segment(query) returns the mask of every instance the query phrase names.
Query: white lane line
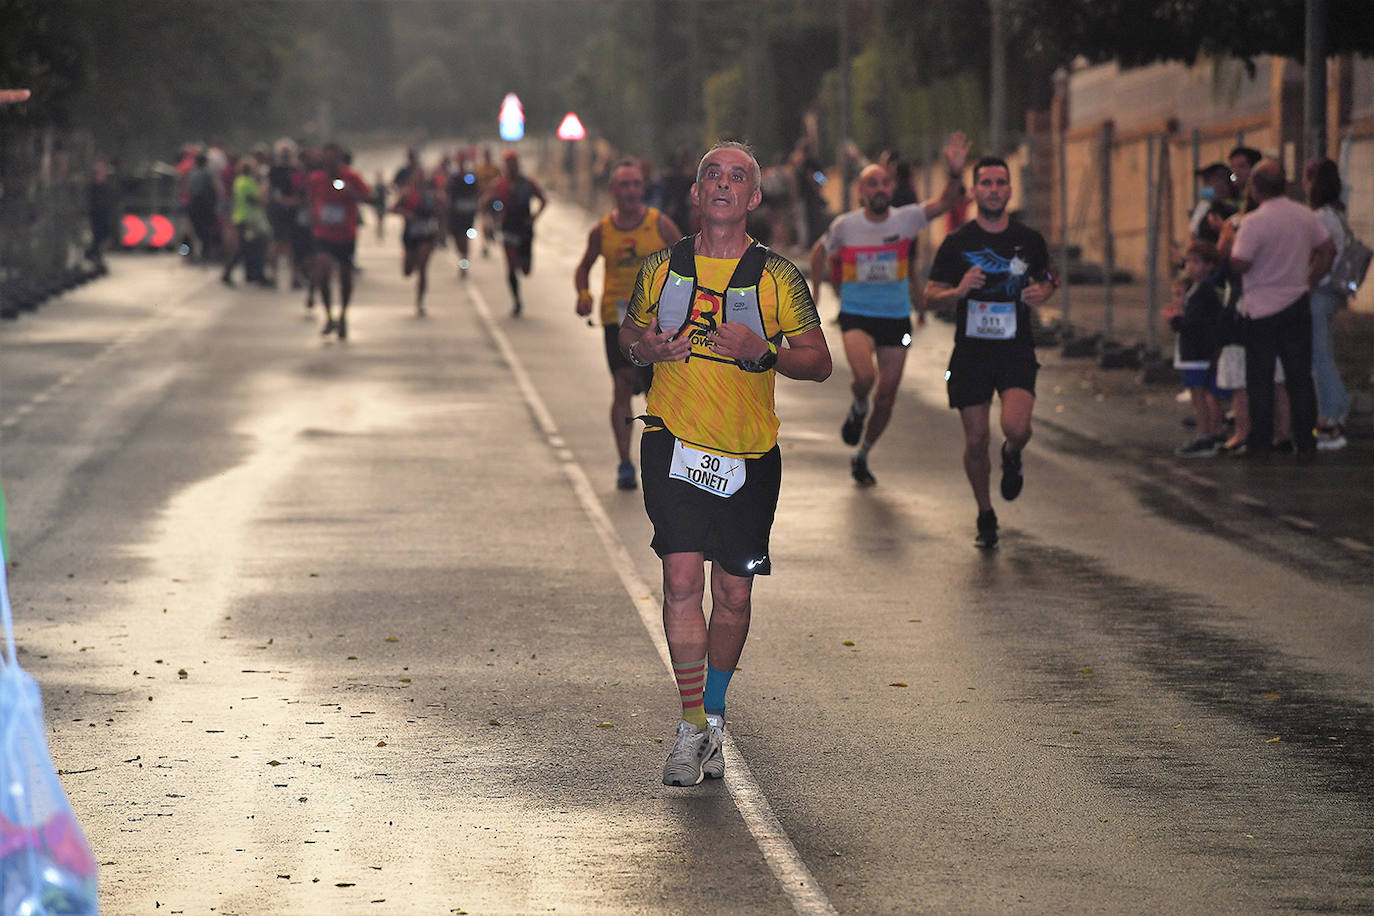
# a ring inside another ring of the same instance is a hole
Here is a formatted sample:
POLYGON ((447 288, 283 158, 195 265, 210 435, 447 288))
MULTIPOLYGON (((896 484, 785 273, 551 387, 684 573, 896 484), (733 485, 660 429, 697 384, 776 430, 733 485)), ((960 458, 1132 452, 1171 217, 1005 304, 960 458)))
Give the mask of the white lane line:
POLYGON ((1358 552, 1364 553, 1374 551, 1374 548, 1360 540, 1348 537, 1336 537, 1335 541, 1348 549, 1358 552))
MULTIPOLYGON (((565 475, 601 541, 670 677, 673 668, 662 628, 661 607, 637 569, 585 473, 570 451, 560 447, 564 443, 550 414, 485 299, 475 285, 468 286, 468 294, 480 319, 515 379, 516 385, 549 445, 555 448, 565 475)), ((727 734, 724 742, 731 769, 724 780, 736 806, 769 867, 798 914, 834 914, 838 913, 816 882, 773 812, 734 740, 727 734)))
POLYGON ((1316 530, 1317 526, 1315 522, 1300 517, 1287 514, 1281 514, 1277 517, 1287 524, 1298 529, 1310 532, 1316 530))

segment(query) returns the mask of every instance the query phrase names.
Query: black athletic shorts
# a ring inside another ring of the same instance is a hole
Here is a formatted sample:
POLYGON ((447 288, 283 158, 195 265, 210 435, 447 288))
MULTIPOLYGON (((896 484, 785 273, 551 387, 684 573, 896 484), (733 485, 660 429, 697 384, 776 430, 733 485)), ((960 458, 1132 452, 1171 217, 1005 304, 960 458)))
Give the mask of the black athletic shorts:
POLYGON ((356 245, 356 240, 345 242, 333 241, 320 238, 317 236, 312 240, 315 253, 323 253, 329 255, 342 264, 353 267, 356 245))
POLYGON ((527 263, 532 260, 532 246, 534 231, 532 226, 521 228, 502 228, 503 246, 509 249, 515 249, 522 261, 527 263))
POLYGON ((604 343, 608 366, 612 373, 622 369, 634 367, 620 349, 618 342, 620 326, 612 324, 603 325, 604 333, 604 343))
POLYGON ((1025 389, 1034 396, 1036 379, 1039 366, 1032 348, 995 346, 995 349, 979 346, 956 345, 949 362, 946 374, 947 389, 950 407, 955 409, 989 403, 994 392, 1000 394, 1009 388, 1025 389))
POLYGON ((402 242, 404 250, 408 252, 415 252, 425 245, 435 245, 438 240, 437 235, 415 234, 407 234, 403 233, 402 242))
POLYGON ((912 326, 909 318, 883 318, 846 313, 842 311, 839 315, 839 324, 842 331, 858 330, 866 333, 873 339, 875 346, 910 348, 912 326))
POLYGON ((450 208, 449 229, 454 237, 465 234, 467 229, 473 226, 476 213, 476 205, 475 201, 471 203, 471 208, 455 205, 450 208))
POLYGON ((620 326, 616 325, 604 325, 604 343, 608 366, 612 374, 625 369, 634 369, 633 395, 641 395, 647 392, 652 384, 653 366, 636 366, 628 360, 620 349, 618 341, 620 326))
POLYGON ((641 471, 645 508, 655 531, 651 546, 660 558, 668 554, 698 552, 730 574, 742 577, 770 574, 769 538, 777 504, 781 477, 781 456, 777 446, 759 459, 746 459, 746 481, 739 491, 727 498, 711 494, 683 481, 668 477, 675 437, 665 430, 646 431, 641 438, 641 471))

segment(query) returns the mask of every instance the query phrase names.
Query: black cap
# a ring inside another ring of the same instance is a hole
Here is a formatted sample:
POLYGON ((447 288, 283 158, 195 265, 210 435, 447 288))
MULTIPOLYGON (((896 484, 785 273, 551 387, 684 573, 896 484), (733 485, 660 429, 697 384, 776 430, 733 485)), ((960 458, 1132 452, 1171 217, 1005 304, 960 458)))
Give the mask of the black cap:
POLYGON ((1215 175, 1222 175, 1229 176, 1231 172, 1230 167, 1220 162, 1216 162, 1195 170, 1195 174, 1200 177, 1209 178, 1215 175))

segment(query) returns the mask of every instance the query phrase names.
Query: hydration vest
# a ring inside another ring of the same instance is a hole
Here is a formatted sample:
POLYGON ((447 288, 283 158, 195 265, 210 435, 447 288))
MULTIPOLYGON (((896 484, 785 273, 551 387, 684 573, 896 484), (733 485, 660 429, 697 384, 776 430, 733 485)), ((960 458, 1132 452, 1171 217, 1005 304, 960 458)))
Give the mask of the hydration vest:
MULTIPOLYGON (((752 239, 749 246, 739 260, 727 284, 722 307, 722 321, 739 322, 752 330, 761 338, 767 339, 758 293, 758 288, 770 250, 752 239)), ((672 246, 668 275, 658 301, 658 320, 660 329, 675 328, 680 333, 690 324, 697 286, 695 267, 695 235, 684 237, 672 246)))

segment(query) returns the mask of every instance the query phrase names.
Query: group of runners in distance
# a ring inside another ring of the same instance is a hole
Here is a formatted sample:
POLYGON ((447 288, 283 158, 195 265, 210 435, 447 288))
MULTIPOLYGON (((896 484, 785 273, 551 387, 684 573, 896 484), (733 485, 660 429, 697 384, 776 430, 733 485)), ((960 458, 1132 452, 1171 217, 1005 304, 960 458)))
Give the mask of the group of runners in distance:
POLYGON ((1030 438, 1036 376, 1031 313, 1056 289, 1043 236, 1009 218, 1010 168, 995 156, 977 159, 970 173, 976 216, 942 241, 923 290, 917 286, 914 239, 932 218, 965 201, 966 140, 956 133, 944 150, 949 180, 938 199, 893 208, 891 176, 878 164, 859 175, 860 208, 837 218, 811 252, 812 286, 791 262, 755 242, 746 231, 747 216, 761 203, 760 167, 747 145, 722 141, 701 158, 691 192, 701 231, 681 239, 674 223, 643 202, 644 171, 632 161, 619 162, 611 173, 613 208, 592 230, 574 276, 577 316, 591 315, 590 270, 599 258, 607 265, 600 310, 613 386, 610 420, 618 454, 617 488, 634 489, 636 472, 629 458, 631 396, 648 385, 638 473, 663 575, 663 621, 682 712, 663 771, 664 785, 688 786, 725 775, 725 697, 749 630, 753 579, 771 572, 769 541, 782 477, 774 398, 774 375, 824 382, 833 366, 816 305, 823 277, 838 277, 840 320, 854 399, 841 426, 841 440, 857 447, 850 473, 861 487, 875 484, 867 456, 888 424, 911 339, 911 310, 933 306, 955 313, 955 343, 945 376, 949 406, 959 411, 964 434, 964 468, 978 506, 975 545, 988 551, 998 545, 998 524, 991 500, 991 408, 994 392, 1001 398, 1001 496, 1013 501, 1023 488, 1022 453, 1030 438), (708 562, 711 608, 705 613, 708 562))
POLYGON ((465 280, 471 267, 470 244, 480 236, 485 256, 488 242, 499 232, 507 267, 507 279, 512 295, 514 316, 523 312, 518 278, 531 272, 534 222, 548 202, 539 184, 521 172, 518 154, 513 149, 504 152, 502 168, 495 167, 487 150, 480 165, 469 148, 452 158, 445 156, 433 173, 425 173, 414 150, 407 153, 407 161, 392 178, 399 195, 390 211, 403 217, 404 276, 416 275, 416 314, 425 316, 424 298, 427 288, 427 267, 434 248, 451 238, 459 257, 459 275, 465 280))
MULTIPOLYGON (((453 158, 446 156, 433 171, 425 171, 413 149, 390 183, 379 174, 371 187, 352 166, 348 154, 335 143, 316 150, 298 150, 288 141, 282 141, 270 165, 263 161, 261 171, 246 160, 233 187, 236 219, 243 203, 261 207, 275 240, 257 274, 263 283, 275 287, 275 279, 264 274, 264 268, 286 257, 291 267, 292 288, 306 287, 306 309, 313 310, 317 296, 325 311, 321 335, 348 339, 348 312, 357 265, 356 244, 364 204, 374 209, 379 239, 387 212, 402 216, 402 273, 416 278, 415 310, 424 317, 429 263, 434 249, 452 239, 459 256, 459 275, 468 277, 470 244, 481 235, 483 254, 498 232, 505 252, 515 314, 522 312, 517 276, 531 272, 533 223, 547 201, 539 185, 521 173, 517 153, 506 151, 502 168, 494 165, 487 150, 480 165, 471 149, 459 150, 453 158), (335 276, 338 284, 337 313, 334 291, 335 276)), ((198 219, 195 187, 214 187, 212 168, 202 152, 187 166, 188 208, 203 252, 209 249, 214 210, 213 190, 207 216, 198 219)), ((242 257, 234 257, 225 268, 224 283, 232 285, 229 272, 242 257)), ((246 226, 240 237, 250 236, 246 226)))

